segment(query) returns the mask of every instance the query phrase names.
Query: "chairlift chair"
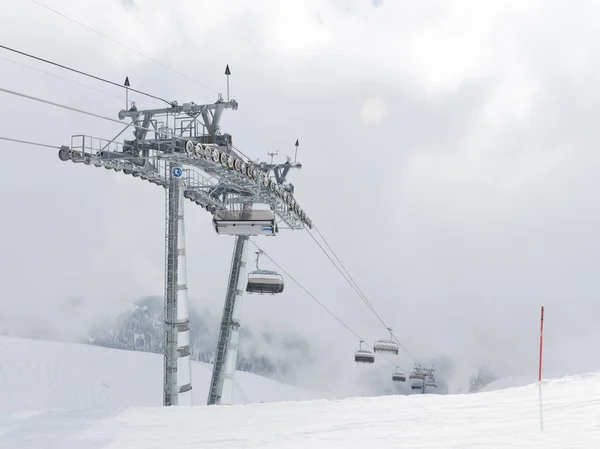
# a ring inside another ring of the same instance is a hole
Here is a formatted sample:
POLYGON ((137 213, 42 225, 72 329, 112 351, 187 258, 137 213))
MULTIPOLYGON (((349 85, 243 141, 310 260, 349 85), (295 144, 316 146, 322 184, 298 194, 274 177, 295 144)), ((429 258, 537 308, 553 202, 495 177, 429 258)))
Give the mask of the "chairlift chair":
POLYGON ((399 352, 399 347, 396 341, 394 341, 392 330, 392 328, 388 328, 390 335, 390 339, 384 339, 375 341, 373 348, 375 353, 388 353, 397 355, 399 352))
POLYGON ((355 353, 355 362, 358 363, 374 363, 375 359, 375 357, 374 353, 365 349, 362 349, 362 345, 363 341, 361 340, 359 344, 359 348, 355 353))
POLYGON ((259 257, 264 251, 260 250, 255 253, 257 254, 256 261, 256 270, 249 273, 246 289, 246 292, 252 294, 280 294, 284 289, 284 283, 283 276, 275 271, 267 270, 261 270, 258 265, 259 257))
POLYGON ((396 367, 396 371, 397 372, 393 373, 392 380, 395 382, 405 382, 406 380, 406 376, 402 373, 398 372, 398 367, 396 367))
POLYGON ((432 388, 437 388, 434 377, 433 376, 429 376, 425 383, 425 387, 432 388))
POLYGON ((426 377, 422 374, 417 372, 413 372, 409 375, 409 379, 412 380, 416 380, 423 381, 425 378, 426 377))

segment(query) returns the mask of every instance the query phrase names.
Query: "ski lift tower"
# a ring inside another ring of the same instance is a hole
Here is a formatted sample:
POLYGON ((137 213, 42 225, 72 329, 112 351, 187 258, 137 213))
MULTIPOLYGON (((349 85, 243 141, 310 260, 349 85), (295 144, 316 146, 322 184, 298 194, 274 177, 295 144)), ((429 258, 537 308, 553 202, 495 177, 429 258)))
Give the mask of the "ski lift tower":
POLYGON ((209 104, 182 103, 173 102, 166 108, 138 110, 133 102, 129 109, 118 112, 121 120, 128 118, 132 121, 110 140, 84 135, 72 135, 70 147, 62 146, 58 154, 61 160, 104 168, 150 182, 165 189, 165 324, 163 405, 167 406, 176 405, 192 405, 192 396, 188 306, 187 301, 184 208, 184 198, 213 214, 216 232, 236 236, 229 281, 208 404, 230 403, 233 375, 237 358, 237 342, 240 317, 232 313, 236 310, 236 299, 242 296, 237 287, 245 257, 244 249, 249 235, 276 234, 280 228, 301 229, 305 226, 312 228, 312 222, 298 204, 293 195, 293 185, 285 183, 285 175, 290 168, 288 163, 280 165, 253 164, 240 156, 233 148, 231 134, 221 134, 219 124, 224 109, 238 109, 238 103, 234 100, 224 101, 220 93, 217 102, 209 104), (129 128, 133 128, 133 139, 116 140, 129 128), (251 211, 252 205, 262 205, 266 210, 251 211), (230 231, 237 226, 237 232, 230 231))

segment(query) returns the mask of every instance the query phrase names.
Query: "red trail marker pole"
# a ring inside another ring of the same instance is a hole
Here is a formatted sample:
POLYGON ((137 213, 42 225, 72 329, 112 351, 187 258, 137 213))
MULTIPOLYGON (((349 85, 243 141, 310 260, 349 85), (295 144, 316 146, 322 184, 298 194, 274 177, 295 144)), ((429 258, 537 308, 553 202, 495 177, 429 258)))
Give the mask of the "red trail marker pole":
POLYGON ((543 343, 543 337, 544 315, 544 306, 541 306, 540 327, 540 342, 539 357, 538 378, 539 398, 540 420, 540 429, 543 433, 544 429, 543 416, 542 393, 542 385, 541 381, 542 377, 542 365, 543 343))
POLYGON ((541 381, 542 377, 542 365, 543 343, 543 338, 544 316, 544 306, 541 306, 540 328, 540 339, 539 360, 538 377, 538 381, 541 381))

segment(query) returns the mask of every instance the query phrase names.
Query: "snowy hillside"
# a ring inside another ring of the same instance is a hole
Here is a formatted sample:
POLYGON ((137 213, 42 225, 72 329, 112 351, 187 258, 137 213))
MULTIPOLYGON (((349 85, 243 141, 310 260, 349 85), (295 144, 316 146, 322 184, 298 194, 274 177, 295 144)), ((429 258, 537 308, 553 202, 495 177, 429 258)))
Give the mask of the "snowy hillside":
POLYGON ((540 426, 539 388, 536 384, 506 390, 465 395, 423 395, 349 399, 337 401, 316 401, 258 404, 239 406, 176 408, 138 407, 120 411, 68 412, 18 412, 0 413, 0 447, 57 449, 124 449, 251 448, 278 449, 311 447, 320 449, 335 448, 458 448, 462 449, 477 448, 494 449, 499 448, 540 449, 597 448, 600 440, 600 375, 589 375, 544 383, 543 389, 543 432, 540 426))
MULTIPOLYGON (((163 359, 162 355, 103 348, 89 345, 33 340, 1 336, 0 341, 0 412, 20 410, 77 409, 102 409, 135 406, 162 406, 162 381, 163 359)), ((236 376, 237 386, 234 396, 234 403, 307 399, 316 398, 317 394, 272 381, 250 373, 238 372, 236 376)), ((206 404, 212 366, 201 362, 194 362, 192 368, 194 401, 198 404, 206 404)))

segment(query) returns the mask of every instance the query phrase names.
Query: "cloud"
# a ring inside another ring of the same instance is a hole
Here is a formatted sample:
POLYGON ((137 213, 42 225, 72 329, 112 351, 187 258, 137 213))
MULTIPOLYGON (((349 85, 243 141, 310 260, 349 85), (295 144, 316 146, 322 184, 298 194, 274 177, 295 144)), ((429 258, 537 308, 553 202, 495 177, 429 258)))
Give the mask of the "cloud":
MULTIPOLYGON (((265 159, 274 148, 293 156, 295 138, 302 142, 297 155, 303 170, 290 174, 298 200, 334 248, 378 311, 417 358, 447 357, 464 380, 482 363, 512 376, 535 370, 539 304, 547 305, 548 373, 600 369, 595 361, 586 357, 599 343, 594 327, 598 273, 593 259, 598 246, 596 115, 598 107, 596 4, 584 1, 575 8, 559 2, 384 2, 378 7, 360 0, 294 3, 237 1, 181 3, 144 0, 126 14, 121 1, 107 1, 100 10, 90 2, 49 1, 45 3, 198 80, 197 84, 28 2, 17 2, 0 18, 0 41, 15 47, 120 82, 128 75, 133 87, 180 101, 214 102, 217 91, 225 92, 224 66, 231 65, 231 94, 240 104, 240 111, 224 114, 222 128, 246 154, 265 159), (378 105, 377 124, 364 123, 365 104, 378 105), (21 25, 36 22, 36 34, 21 25)), ((120 312, 139 296, 162 294, 164 273, 164 192, 159 187, 100 169, 59 162, 55 151, 1 143, 6 170, 0 181, 0 205, 4 213, 0 231, 6 237, 0 261, 4 315, 25 316, 22 327, 84 331, 95 319, 120 312), (81 297, 76 320, 62 311, 62 303, 81 297)), ((274 239, 257 239, 260 245, 368 342, 387 333, 304 232, 282 232, 274 239)), ((243 319, 250 323, 299 331, 328 357, 319 374, 351 370, 355 339, 289 281, 281 297, 244 298, 243 319)), ((192 302, 220 307, 224 297, 233 241, 213 233, 209 215, 187 202, 188 285, 192 302)), ((118 125, 4 95, 0 115, 7 136, 67 145, 72 134, 84 133, 110 139, 121 130, 118 125)), ((1 60, 0 85, 114 117, 125 103, 1 60)), ((131 94, 139 108, 158 106, 152 100, 131 94)), ((57 69, 43 67, 66 78, 94 83, 57 69)), ((397 362, 410 367, 411 359, 403 355, 397 362)))

